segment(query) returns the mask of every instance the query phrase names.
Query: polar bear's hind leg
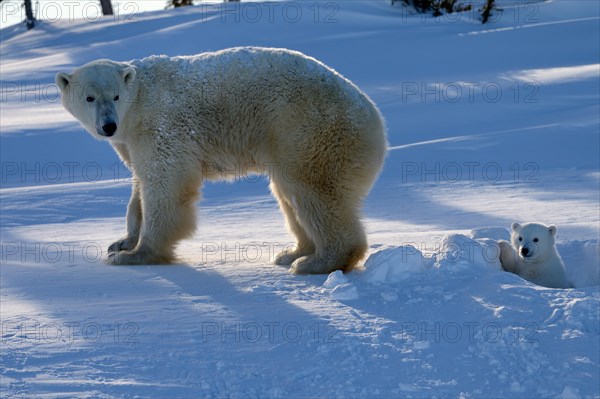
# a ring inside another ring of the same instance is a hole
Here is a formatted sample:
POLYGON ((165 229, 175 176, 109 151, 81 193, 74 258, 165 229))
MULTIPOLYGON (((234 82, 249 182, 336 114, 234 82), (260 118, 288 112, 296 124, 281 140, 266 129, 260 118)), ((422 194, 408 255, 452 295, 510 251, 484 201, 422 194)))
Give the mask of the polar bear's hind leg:
POLYGON ((291 198, 286 197, 278 185, 277 186, 273 181, 270 186, 272 193, 276 198, 283 213, 285 218, 287 227, 294 236, 296 240, 295 248, 291 249, 285 249, 275 257, 274 262, 277 265, 290 265, 297 259, 303 256, 309 255, 315 252, 315 246, 304 229, 300 224, 295 210, 291 202, 291 198))
POLYGON ((292 263, 291 272, 298 274, 313 274, 328 273, 338 270, 350 271, 364 255, 367 249, 366 237, 358 216, 358 210, 342 198, 330 198, 328 193, 321 193, 310 187, 302 187, 302 194, 295 198, 297 205, 295 209, 299 223, 307 233, 316 246, 314 253, 300 257, 292 263))

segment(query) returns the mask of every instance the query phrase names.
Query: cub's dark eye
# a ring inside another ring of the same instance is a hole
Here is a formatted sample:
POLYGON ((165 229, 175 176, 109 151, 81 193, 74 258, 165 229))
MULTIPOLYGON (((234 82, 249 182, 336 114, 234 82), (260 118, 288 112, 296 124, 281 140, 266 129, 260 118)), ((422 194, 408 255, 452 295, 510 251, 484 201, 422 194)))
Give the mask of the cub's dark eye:
POLYGON ((86 99, 87 102, 92 102, 96 99, 94 97, 90 96, 89 95, 86 99))
POLYGON ((522 241, 522 237, 519 237, 518 240, 521 241, 522 241))
POLYGON ((539 241, 538 238, 534 238, 533 241, 534 242, 538 242, 539 241))
POLYGON ((118 95, 114 97, 114 101, 118 101, 119 99, 119 95, 118 95))

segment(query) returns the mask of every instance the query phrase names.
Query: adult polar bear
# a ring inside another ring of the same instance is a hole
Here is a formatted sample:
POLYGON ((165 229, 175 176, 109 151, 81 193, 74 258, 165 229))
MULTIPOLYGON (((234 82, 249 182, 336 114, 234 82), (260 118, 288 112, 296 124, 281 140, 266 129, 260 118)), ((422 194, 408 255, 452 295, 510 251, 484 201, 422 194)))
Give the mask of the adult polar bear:
POLYGON ((109 246, 109 262, 116 264, 160 264, 174 261, 174 248, 178 241, 192 234, 195 228, 195 204, 202 181, 222 177, 220 171, 242 170, 247 173, 268 173, 270 178, 270 187, 297 242, 293 250, 284 251, 275 258, 275 264, 291 264, 291 271, 298 273, 327 273, 337 270, 349 270, 363 257, 367 249, 365 233, 359 218, 361 204, 381 169, 386 151, 386 140, 383 120, 374 103, 350 81, 315 59, 291 50, 245 47, 186 57, 155 56, 126 63, 98 60, 77 68, 72 74, 58 73, 55 80, 62 91, 62 104, 95 138, 109 141, 133 174, 132 193, 127 212, 127 236, 109 246))

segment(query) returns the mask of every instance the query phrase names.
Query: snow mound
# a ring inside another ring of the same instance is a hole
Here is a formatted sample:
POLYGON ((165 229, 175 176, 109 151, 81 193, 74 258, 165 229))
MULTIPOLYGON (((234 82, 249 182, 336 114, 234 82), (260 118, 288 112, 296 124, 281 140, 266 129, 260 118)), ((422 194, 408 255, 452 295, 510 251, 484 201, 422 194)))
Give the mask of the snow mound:
POLYGON ((361 279, 369 283, 400 282, 408 278, 413 274, 418 274, 422 272, 433 264, 433 259, 424 255, 420 250, 410 245, 406 245, 382 250, 371 255, 365 263, 365 271, 361 279))
POLYGON ((335 299, 340 301, 349 300, 354 300, 359 298, 358 291, 356 287, 352 282, 347 284, 339 285, 334 288, 331 292, 331 296, 335 299))
POLYGON ((600 285, 600 246, 598 240, 573 240, 568 242, 557 243, 557 249, 564 261, 568 280, 573 283, 576 288, 594 286, 600 285))
POLYGON ((333 289, 338 286, 349 283, 347 278, 343 273, 343 272, 338 270, 328 275, 328 277, 325 282, 324 281, 323 287, 331 289, 333 289))
MULTIPOLYGON (((359 279, 370 284, 399 283, 425 272, 444 271, 454 274, 488 270, 503 271, 499 258, 500 250, 496 239, 504 239, 509 230, 503 228, 489 227, 471 231, 472 238, 461 234, 452 234, 443 238, 439 250, 428 256, 413 246, 408 245, 389 248, 373 253, 365 263, 365 270, 359 279)), ((600 246, 598 240, 573 240, 556 244, 565 264, 567 276, 577 289, 578 288, 600 285, 600 246)), ((333 284, 329 277, 325 284, 333 284)))
POLYGON ((353 283, 349 282, 348 278, 342 273, 344 272, 338 270, 330 274, 325 282, 324 281, 323 287, 331 290, 330 292, 332 297, 337 300, 354 300, 359 298, 358 291, 356 287, 353 283))
POLYGON ((445 237, 442 241, 440 250, 428 256, 414 246, 408 245, 384 249, 371 255, 365 263, 365 271, 361 277, 363 281, 373 284, 386 283, 398 283, 430 270, 446 270, 453 273, 474 270, 501 270, 499 259, 499 248, 497 242, 491 239, 475 239, 459 234, 453 234, 445 237))
POLYGON ((445 237, 442 242, 442 248, 438 258, 434 265, 438 268, 448 268, 455 271, 460 270, 469 270, 475 268, 489 268, 498 270, 502 269, 499 259, 500 250, 496 241, 491 239, 480 239, 476 240, 461 234, 453 234, 445 237))

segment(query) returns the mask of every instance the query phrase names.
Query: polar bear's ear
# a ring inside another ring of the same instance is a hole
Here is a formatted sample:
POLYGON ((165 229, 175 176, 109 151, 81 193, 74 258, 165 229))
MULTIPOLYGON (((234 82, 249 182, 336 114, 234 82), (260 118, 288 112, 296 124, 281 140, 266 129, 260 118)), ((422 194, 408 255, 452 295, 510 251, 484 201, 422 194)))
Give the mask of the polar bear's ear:
POLYGON ((550 234, 553 236, 555 236, 557 232, 557 227, 554 225, 552 225, 548 227, 550 234))
POLYGON ((124 81, 126 85, 130 85, 135 79, 136 75, 136 71, 135 68, 131 67, 126 67, 128 68, 123 69, 121 73, 124 81))
POLYGON ((521 227, 521 225, 519 223, 515 222, 513 223, 512 223, 511 227, 513 231, 515 231, 521 227))
POLYGON ((71 75, 68 74, 63 72, 60 72, 56 75, 55 80, 56 84, 58 85, 61 90, 63 90, 70 84, 71 80, 71 75))

